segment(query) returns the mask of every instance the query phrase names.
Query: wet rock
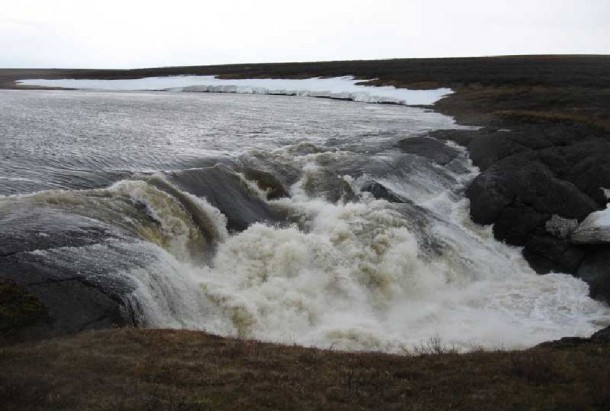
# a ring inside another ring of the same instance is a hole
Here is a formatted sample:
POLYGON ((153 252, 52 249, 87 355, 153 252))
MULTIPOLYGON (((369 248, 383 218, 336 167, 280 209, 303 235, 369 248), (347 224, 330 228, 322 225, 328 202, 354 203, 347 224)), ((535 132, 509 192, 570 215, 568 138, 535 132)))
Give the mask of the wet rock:
POLYGON ((541 124, 510 123, 476 130, 447 130, 431 132, 430 136, 444 140, 451 140, 467 147, 471 160, 483 171, 471 183, 466 192, 470 202, 471 219, 480 224, 494 224, 494 237, 514 245, 524 245, 523 254, 533 268, 540 273, 555 271, 572 273, 581 277, 590 284, 592 293, 602 300, 610 281, 605 254, 588 244, 604 242, 607 236, 600 224, 583 224, 577 229, 578 222, 605 206, 607 201, 604 188, 610 187, 610 134, 599 129, 568 123, 547 123, 541 124))
MULTIPOLYGON (((478 131, 467 146, 473 162, 483 170, 467 189, 467 195, 471 201, 471 215, 474 221, 481 224, 494 224, 494 235, 499 239, 515 245, 525 245, 523 253, 534 269, 541 273, 556 271, 575 273, 588 251, 568 242, 568 236, 575 243, 593 242, 590 235, 586 241, 584 236, 575 235, 574 226, 599 208, 604 192, 599 188, 610 184, 610 173, 603 158, 610 158, 610 145, 607 138, 594 135, 592 131, 582 127, 560 126, 536 127, 531 126, 508 132, 497 132, 488 130, 478 131)), ((598 231, 595 236, 598 242, 600 237, 598 231)))
POLYGON ((406 202, 405 199, 400 196, 376 181, 371 181, 364 184, 361 189, 362 192, 368 192, 372 194, 376 199, 383 199, 389 202, 398 203, 402 203, 406 202))
POLYGON ((585 251, 571 245, 568 240, 548 235, 540 235, 536 234, 526 242, 523 254, 530 265, 535 271, 542 274, 552 272, 556 272, 575 273, 578 268, 585 257, 585 251))
POLYGON ((610 303, 610 245, 605 245, 601 246, 596 246, 586 249, 586 255, 576 271, 576 275, 588 284, 590 288, 590 293, 592 297, 610 303))
POLYGON ((441 140, 452 141, 461 146, 465 147, 475 138, 476 134, 476 130, 436 130, 429 133, 428 135, 433 138, 441 140))
POLYGON ((480 174, 469 186, 465 192, 470 201, 470 214, 473 221, 479 224, 485 225, 494 223, 498 218, 503 209, 511 204, 513 196, 502 184, 497 181, 500 178, 490 172, 485 174, 480 174))
MULTIPOLYGON (((131 241, 127 232, 93 219, 67 213, 59 209, 37 208, 28 202, 17 202, 1 211, 2 229, 0 235, 0 288, 0 309, 5 315, 0 328, 9 328, 10 337, 17 340, 69 334, 83 330, 107 328, 117 325, 135 324, 133 313, 126 305, 126 296, 135 289, 125 279, 108 272, 106 278, 100 272, 104 267, 89 267, 81 265, 70 256, 70 250, 84 253, 88 250, 105 248, 105 244, 131 241), (48 258, 51 253, 55 258, 48 258)), ((117 259, 116 267, 129 265, 132 259, 117 259)))
POLYGON ((497 239, 515 245, 525 245, 533 232, 538 227, 548 218, 548 214, 540 213, 531 207, 523 206, 508 206, 501 210, 493 227, 494 234, 497 239))
POLYGON ((268 204, 247 186, 237 173, 224 165, 217 165, 209 168, 186 170, 169 174, 169 178, 181 189, 199 197, 203 197, 212 205, 220 210, 227 217, 227 228, 232 231, 242 231, 255 222, 282 222, 286 219, 283 211, 268 204))
POLYGON ((260 189, 267 192, 267 198, 272 199, 276 199, 284 197, 289 197, 289 193, 278 178, 276 176, 269 172, 248 167, 244 167, 240 170, 247 179, 255 181, 260 189))
POLYGON ((421 157, 425 157, 441 165, 445 165, 449 163, 459 155, 460 151, 436 139, 428 137, 412 137, 399 141, 398 144, 399 148, 404 152, 417 155, 421 157))
POLYGON ((0 257, 13 255, 19 252, 50 249, 63 246, 78 247, 97 243, 115 235, 119 230, 99 222, 76 215, 71 215, 55 210, 36 208, 30 204, 21 203, 0 214, 2 225, 0 232, 0 257))
POLYGON ((40 305, 44 310, 37 310, 37 316, 29 318, 33 321, 20 321, 22 326, 12 328, 10 335, 18 340, 64 335, 87 330, 110 328, 114 326, 135 325, 135 319, 132 312, 126 307, 123 299, 131 290, 128 284, 121 284, 117 281, 107 287, 94 281, 78 271, 60 270, 35 255, 27 253, 3 258, 0 265, 0 280, 13 283, 40 305))
POLYGON ((597 205, 594 201, 572 184, 556 178, 550 170, 530 156, 520 156, 507 158, 495 164, 477 176, 468 188, 466 193, 471 202, 471 216, 476 223, 483 224, 490 224, 495 222, 504 208, 509 207, 528 207, 547 215, 557 214, 565 218, 583 219, 592 212, 597 210, 597 205))
POLYGON ((467 147, 471 159, 474 165, 478 167, 483 171, 502 159, 518 153, 527 152, 532 152, 540 148, 551 147, 553 143, 545 136, 539 133, 531 133, 530 130, 512 130, 486 127, 478 130, 448 130, 436 131, 430 134, 431 136, 445 140, 450 140, 467 147))
POLYGON ((470 143, 467 147, 473 164, 484 171, 497 162, 511 155, 527 150, 529 149, 520 144, 517 144, 507 138, 507 133, 503 132, 490 132, 477 135, 470 143))
MULTIPOLYGON (((554 169, 553 165, 575 166, 579 162, 574 159, 562 160, 571 155, 575 157, 584 153, 576 154, 578 144, 590 138, 597 139, 591 136, 592 131, 585 127, 575 126, 566 126, 547 124, 543 127, 537 126, 519 126, 513 129, 482 129, 477 132, 468 146, 468 150, 475 165, 484 170, 503 159, 517 154, 524 155, 536 154, 549 168, 554 169)), ((599 148, 589 147, 585 151, 591 154, 595 154, 599 148)), ((597 143, 606 144, 608 140, 601 138, 597 143)))
POLYGON ((589 338, 577 337, 565 337, 558 340, 544 342, 536 346, 538 347, 555 348, 572 348, 580 346, 584 344, 598 343, 610 343, 610 326, 598 331, 592 334, 589 338))
POLYGON ((553 147, 541 150, 536 153, 538 160, 549 168, 558 178, 570 182, 597 203, 598 207, 605 207, 606 199, 602 188, 610 186, 610 145, 610 141, 606 138, 592 136, 578 141, 572 141, 569 145, 553 147))
POLYGON ((20 287, 13 281, 6 279, 0 278, 0 332, 4 333, 18 330, 30 326, 48 319, 48 309, 42 302, 22 287, 20 287))
POLYGON ((356 197, 351 186, 344 178, 340 177, 341 174, 334 170, 327 168, 318 168, 320 169, 310 170, 306 172, 303 178, 302 188, 310 197, 321 197, 332 203, 355 201, 356 197))

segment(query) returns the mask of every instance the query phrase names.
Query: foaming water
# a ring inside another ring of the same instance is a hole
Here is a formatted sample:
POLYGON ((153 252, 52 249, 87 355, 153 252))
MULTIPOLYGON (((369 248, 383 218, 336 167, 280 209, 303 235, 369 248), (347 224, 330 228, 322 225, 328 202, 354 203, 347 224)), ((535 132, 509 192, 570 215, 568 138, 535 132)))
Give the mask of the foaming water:
POLYGON ((436 338, 457 349, 484 348, 521 348, 566 335, 588 335, 609 317, 607 307, 588 298, 586 285, 572 276, 557 274, 540 277, 529 269, 516 250, 490 240, 485 233, 467 229, 458 220, 467 216, 466 203, 457 204, 453 209, 455 222, 438 222, 427 227, 425 234, 445 244, 441 252, 432 254, 423 248, 400 212, 384 201, 370 199, 359 203, 332 204, 322 201, 297 201, 294 205, 310 216, 306 232, 296 227, 280 228, 257 224, 230 238, 221 245, 210 267, 206 269, 202 286, 206 296, 222 308, 220 315, 226 319, 214 332, 251 338, 351 350, 374 350, 400 352, 436 338))
POLYGON ((2 131, 6 160, 0 167, 4 196, 0 197, 0 255, 25 270, 43 267, 47 276, 73 272, 121 301, 139 326, 199 329, 225 335, 338 349, 401 352, 435 338, 454 348, 525 348, 543 341, 570 335, 587 335, 610 322, 609 307, 589 298, 586 284, 566 274, 535 275, 516 249, 495 241, 490 228, 473 225, 462 193, 466 184, 476 173, 463 150, 453 147, 454 159, 442 166, 421 155, 401 151, 397 142, 431 129, 455 127, 451 119, 419 109, 383 106, 371 111, 364 104, 264 96, 196 95, 157 95, 153 93, 0 92, 1 115, 9 125, 2 131))

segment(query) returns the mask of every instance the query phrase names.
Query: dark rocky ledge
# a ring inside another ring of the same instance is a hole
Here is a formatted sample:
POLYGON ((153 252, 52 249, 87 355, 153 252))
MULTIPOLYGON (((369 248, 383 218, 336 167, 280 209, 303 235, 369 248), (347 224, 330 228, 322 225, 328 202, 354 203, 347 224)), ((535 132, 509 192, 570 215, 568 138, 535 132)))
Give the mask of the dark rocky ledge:
POLYGON ((22 220, 15 218, 3 221, 7 233, 0 236, 0 336, 0 342, 15 342, 76 333, 82 331, 137 324, 134 313, 137 307, 131 307, 127 296, 135 287, 126 280, 119 278, 101 280, 99 273, 79 269, 77 263, 72 267, 51 263, 31 250, 50 250, 63 247, 82 247, 102 243, 113 236, 101 227, 80 226, 80 230, 74 229, 57 214, 42 217, 35 223, 35 216, 31 215, 30 230, 9 229, 11 224, 20 225, 22 220), (45 225, 54 235, 42 236, 30 235, 38 228, 42 230, 45 225))
POLYGON ((113 290, 79 273, 71 272, 61 272, 32 261, 19 261, 19 257, 2 258, 3 268, 0 277, 0 344, 8 342, 16 342, 75 333, 86 330, 103 329, 128 325, 136 325, 135 319, 130 317, 132 312, 126 305, 127 301, 121 298, 127 294, 127 284, 121 284, 123 291, 113 290))
POLYGON ((545 342, 538 345, 537 347, 560 348, 570 348, 579 346, 585 344, 600 344, 598 343, 606 344, 610 343, 610 326, 597 331, 588 338, 580 337, 565 337, 558 340, 545 342))
POLYGON ((576 244, 569 240, 569 233, 592 212, 605 208, 607 200, 602 189, 610 186, 610 133, 599 128, 576 124, 512 124, 501 129, 486 127, 476 131, 462 130, 447 130, 432 132, 430 136, 445 140, 451 140, 466 147, 474 164, 482 171, 472 182, 466 192, 471 204, 471 218, 479 224, 494 224, 493 231, 497 239, 513 245, 524 246, 523 255, 538 273, 565 272, 579 276, 590 285, 592 297, 610 302, 610 244, 576 244), (552 221, 565 221, 566 230, 554 229, 552 221))

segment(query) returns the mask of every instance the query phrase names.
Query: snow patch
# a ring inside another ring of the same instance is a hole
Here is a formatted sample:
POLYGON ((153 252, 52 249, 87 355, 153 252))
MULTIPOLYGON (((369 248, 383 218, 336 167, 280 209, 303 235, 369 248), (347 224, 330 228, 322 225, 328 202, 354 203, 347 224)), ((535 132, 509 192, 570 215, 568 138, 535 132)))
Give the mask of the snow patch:
POLYGON ((590 244, 610 243, 610 205, 606 209, 589 214, 573 233, 571 237, 572 242, 590 244))
POLYGON ((19 85, 90 90, 141 91, 158 90, 180 92, 203 92, 249 94, 282 95, 310 97, 321 97, 371 103, 384 103, 406 105, 431 105, 453 92, 448 88, 442 88, 431 90, 412 90, 387 86, 378 87, 361 85, 362 80, 357 80, 350 76, 329 78, 289 79, 219 79, 214 76, 172 76, 168 77, 152 77, 136 79, 110 80, 64 79, 49 80, 45 79, 34 79, 18 80, 19 85))

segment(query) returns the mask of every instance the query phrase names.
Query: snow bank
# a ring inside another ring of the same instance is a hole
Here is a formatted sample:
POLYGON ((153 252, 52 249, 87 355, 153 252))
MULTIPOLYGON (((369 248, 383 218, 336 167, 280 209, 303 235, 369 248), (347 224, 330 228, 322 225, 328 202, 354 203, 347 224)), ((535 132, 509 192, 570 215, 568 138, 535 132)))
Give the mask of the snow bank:
POLYGON ((576 229, 572 234, 571 240, 576 243, 589 244, 610 243, 610 206, 604 210, 591 213, 576 229))
POLYGON ((214 76, 173 76, 169 77, 154 77, 135 79, 113 80, 61 79, 54 80, 38 79, 19 80, 18 84, 32 86, 75 89, 131 91, 157 90, 183 92, 204 92, 250 94, 263 94, 320 97, 349 100, 370 103, 386 103, 408 105, 431 105, 445 96, 452 93, 452 89, 444 88, 429 90, 413 90, 398 88, 391 86, 375 87, 356 84, 362 81, 349 77, 294 79, 219 79, 214 76))

